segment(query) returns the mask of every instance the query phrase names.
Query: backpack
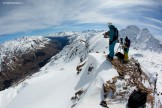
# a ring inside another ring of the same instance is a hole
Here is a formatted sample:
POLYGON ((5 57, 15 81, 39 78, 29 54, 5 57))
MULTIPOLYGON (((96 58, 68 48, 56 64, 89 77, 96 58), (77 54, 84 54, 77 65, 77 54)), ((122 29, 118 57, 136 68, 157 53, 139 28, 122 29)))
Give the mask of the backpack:
POLYGON ((113 28, 113 29, 115 33, 114 38, 113 36, 113 41, 118 40, 118 29, 117 28, 113 28))
POLYGON ((128 100, 128 107, 131 108, 137 108, 145 105, 145 104, 147 100, 147 93, 145 92, 138 91, 134 90, 131 94, 128 100))
POLYGON ((115 55, 118 59, 123 60, 124 60, 124 54, 120 53, 122 52, 117 52, 115 55))
POLYGON ((104 107, 109 108, 107 105, 106 101, 102 100, 100 103, 101 106, 104 107))

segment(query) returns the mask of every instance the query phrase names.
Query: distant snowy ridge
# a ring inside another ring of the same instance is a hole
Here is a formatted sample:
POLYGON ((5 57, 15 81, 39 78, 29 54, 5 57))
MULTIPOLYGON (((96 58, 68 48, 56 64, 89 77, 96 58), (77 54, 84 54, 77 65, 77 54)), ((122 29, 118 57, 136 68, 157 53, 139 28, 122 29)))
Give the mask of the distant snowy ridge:
POLYGON ((50 39, 42 37, 43 36, 30 36, 32 37, 27 37, 19 38, 15 40, 11 41, 8 41, 2 44, 1 44, 0 48, 1 56, 3 57, 7 56, 11 56, 13 54, 14 56, 14 53, 23 52, 27 52, 27 51, 36 49, 42 47, 50 41, 50 39))
POLYGON ((49 43, 50 39, 42 37, 43 36, 30 36, 32 37, 27 37, 19 38, 15 40, 11 41, 8 41, 2 44, 1 43, 0 50, 2 62, 5 57, 9 58, 13 56, 14 56, 14 54, 18 53, 22 53, 22 54, 31 50, 36 50, 34 49, 40 48, 45 46, 45 44, 49 43))
MULTIPOLYGON (((30 78, 27 79, 14 88, 9 88, 8 91, 0 93, 0 97, 3 101, 2 100, 3 104, 0 104, 2 108, 55 108, 53 107, 60 108, 70 108, 73 104, 75 108, 103 108, 99 105, 102 98, 102 84, 113 77, 117 75, 117 72, 109 62, 105 58, 104 50, 108 54, 108 46, 109 40, 103 38, 103 32, 98 32, 92 35, 88 33, 81 33, 71 38, 73 41, 68 45, 63 48, 63 50, 53 57, 52 57, 50 62, 43 67, 40 72, 35 74, 30 78), (81 97, 79 101, 71 101, 70 98, 74 95, 76 91, 77 91, 83 88, 86 91, 81 97), (78 65, 81 65, 85 63, 81 68, 81 70, 78 76, 76 69, 78 65), (91 65, 94 67, 90 73, 88 70, 91 65), (100 52, 97 55, 96 51, 100 52), (5 97, 7 93, 8 97, 5 97)), ((130 55, 137 54, 142 55, 139 59, 149 60, 147 57, 146 59, 144 54, 140 50, 131 49, 130 55)), ((118 103, 107 105, 111 108, 125 108, 126 101, 123 99, 124 103, 118 103)), ((117 49, 119 44, 117 44, 115 50, 117 49)), ((119 86, 119 90, 123 86, 119 86)), ((119 82, 119 85, 123 83, 119 82)), ((146 63, 149 64, 150 61, 146 63)))
MULTIPOLYGON (((67 35, 71 35, 70 39, 71 39, 70 44, 64 47, 62 51, 61 51, 56 55, 51 58, 51 59, 40 71, 16 86, 0 92, 0 98, 2 101, 0 105, 1 108, 60 108, 69 108, 73 105, 75 106, 72 108, 104 108, 99 105, 102 98, 102 84, 113 77, 117 75, 117 71, 105 58, 105 56, 108 52, 108 43, 109 43, 108 39, 104 39, 103 36, 104 31, 87 31, 83 32, 67 33, 67 35), (70 101, 71 97, 79 90, 83 88, 86 91, 81 97, 79 101, 70 101), (77 66, 83 64, 86 63, 82 67, 78 76, 77 74, 77 66), (93 66, 91 72, 89 72, 89 67, 93 66)), ((140 41, 144 44, 141 48, 139 44, 134 48, 133 48, 136 44, 136 40, 138 40, 140 35, 139 35, 142 31, 135 26, 132 26, 128 29, 123 29, 123 37, 126 35, 130 36, 131 42, 132 40, 132 45, 129 53, 130 57, 134 57, 136 59, 140 62, 142 67, 147 68, 151 78, 155 71, 159 73, 159 80, 157 81, 159 94, 160 94, 162 84, 162 79, 161 81, 162 75, 160 69, 162 69, 162 57, 160 52, 158 53, 151 49, 149 49, 150 46, 145 45, 147 42, 140 41), (155 54, 156 58, 153 57, 155 54)), ((107 105, 111 108, 125 108, 126 100, 123 99, 124 103, 120 102, 121 103, 113 102, 116 103, 107 105)), ((162 104, 162 96, 160 95, 156 99, 156 104, 160 100, 162 104)), ((115 51, 116 51, 119 45, 120 44, 116 44, 115 51)), ((61 33, 60 36, 66 35, 66 33, 61 33)), ((119 89, 121 86, 122 82, 119 82, 119 89)), ((144 29, 143 34, 147 34, 144 29)), ((56 34, 50 36, 58 36, 56 34)))
POLYGON ((137 26, 132 25, 128 26, 124 29, 120 30, 120 37, 125 38, 127 35, 129 39, 130 37, 131 42, 132 42, 131 46, 137 49, 146 50, 148 50, 162 53, 162 44, 161 46, 160 41, 153 37, 153 36, 148 29, 144 28, 143 29, 139 29, 137 26))
MULTIPOLYGON (((119 30, 119 38, 121 38, 125 39, 125 38, 127 35, 129 39, 130 37, 131 43, 131 47, 136 48, 134 49, 148 50, 162 53, 162 45, 159 40, 154 37, 147 28, 141 28, 143 29, 136 27, 138 26, 133 25, 129 25, 131 26, 128 26, 124 29, 119 30)), ((77 36, 86 35, 86 33, 90 35, 90 33, 93 37, 94 35, 94 33, 101 32, 99 33, 103 32, 104 34, 105 30, 99 30, 101 31, 95 30, 84 30, 86 31, 76 32, 61 32, 53 34, 48 35, 51 36, 71 36, 75 37, 77 36)), ((103 37, 102 33, 101 36, 102 37, 103 37)), ((89 38, 89 36, 86 37, 89 38)))
MULTIPOLYGON (((140 29, 136 26, 132 25, 128 26, 126 28, 119 31, 119 38, 124 38, 127 36, 129 37, 132 43, 131 44, 132 47, 134 48, 154 51, 158 52, 162 52, 162 46, 158 40, 153 37, 150 33, 148 29, 144 28, 145 29, 140 29)), ((5 57, 9 57, 14 55, 14 53, 22 52, 36 49, 42 47, 50 41, 50 39, 46 38, 45 38, 42 36, 30 36, 32 37, 27 37, 19 38, 13 41, 9 41, 4 43, 5 44, 0 45, 1 62, 5 57)), ((91 38, 88 36, 86 36, 88 34, 92 36, 90 37, 94 36, 95 33, 103 32, 105 31, 88 30, 87 31, 77 32, 61 32, 53 34, 51 34, 48 36, 46 37, 70 36, 74 37, 73 39, 76 37, 80 36, 85 35, 87 38, 91 38)))
MULTIPOLYGON (((91 47, 92 45, 90 47, 90 42, 93 42, 91 41, 89 42, 90 39, 94 37, 95 39, 93 39, 94 42, 99 40, 95 38, 94 36, 98 34, 99 35, 102 37, 102 35, 103 31, 83 31, 81 32, 75 32, 71 33, 74 34, 70 36, 70 45, 65 46, 63 50, 55 56, 52 58, 55 58, 51 61, 54 61, 58 59, 63 57, 63 61, 64 60, 63 62, 69 62, 70 61, 77 55, 79 58, 84 60, 87 56, 90 51, 91 53, 91 51, 96 49, 95 47, 91 47)), ((50 36, 54 37, 52 36, 57 36, 60 34, 54 34, 50 36)), ((69 33, 66 35, 63 33, 65 36, 69 36, 69 33)), ((106 40, 104 40, 105 42, 103 42, 104 46, 105 44, 106 40)), ((98 47, 100 47, 99 45, 98 47)))
POLYGON ((12 41, 8 41, 2 44, 0 44, 0 72, 2 68, 1 64, 2 65, 1 63, 4 61, 9 60, 8 63, 12 63, 12 59, 10 58, 12 58, 19 54, 19 55, 23 55, 23 54, 27 53, 32 50, 38 49, 45 46, 45 44, 49 43, 50 39, 42 37, 43 36, 33 36, 29 37, 26 37, 18 38, 12 41))

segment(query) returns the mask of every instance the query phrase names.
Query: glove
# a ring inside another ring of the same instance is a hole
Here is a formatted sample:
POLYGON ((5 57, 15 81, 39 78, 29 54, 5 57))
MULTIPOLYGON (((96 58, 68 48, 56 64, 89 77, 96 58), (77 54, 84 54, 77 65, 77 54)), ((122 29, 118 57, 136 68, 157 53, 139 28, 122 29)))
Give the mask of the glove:
POLYGON ((104 38, 108 38, 108 35, 104 34, 104 38))

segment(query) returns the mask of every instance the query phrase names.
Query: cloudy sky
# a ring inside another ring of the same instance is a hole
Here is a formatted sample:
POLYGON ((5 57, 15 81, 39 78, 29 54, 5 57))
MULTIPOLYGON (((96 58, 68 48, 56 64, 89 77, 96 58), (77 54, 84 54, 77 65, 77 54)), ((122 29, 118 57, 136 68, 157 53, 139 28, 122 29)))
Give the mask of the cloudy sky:
POLYGON ((28 34, 37 34, 47 32, 51 33, 57 29, 66 30, 70 29, 71 30, 76 30, 76 28, 81 29, 106 29, 106 23, 111 22, 116 25, 120 29, 124 28, 128 25, 136 25, 142 28, 144 27, 149 29, 153 35, 160 39, 162 39, 162 0, 0 0, 0 38, 9 37, 14 37, 15 35, 28 34))

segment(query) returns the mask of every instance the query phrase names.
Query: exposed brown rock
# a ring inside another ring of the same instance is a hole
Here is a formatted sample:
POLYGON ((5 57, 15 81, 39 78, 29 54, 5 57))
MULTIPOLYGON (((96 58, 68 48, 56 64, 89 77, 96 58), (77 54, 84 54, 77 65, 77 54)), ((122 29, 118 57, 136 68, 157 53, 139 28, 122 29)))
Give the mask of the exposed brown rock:
POLYGON ((84 64, 80 64, 76 67, 77 73, 77 75, 80 73, 82 69, 81 69, 84 65, 86 62, 82 63, 84 64))
POLYGON ((29 51, 28 52, 24 54, 20 53, 15 53, 15 57, 11 58, 5 58, 5 61, 2 62, 2 71, 0 73, 0 90, 2 90, 9 87, 11 85, 15 84, 26 77, 30 75, 31 75, 36 72, 43 66, 47 63, 50 58, 56 54, 61 50, 61 46, 59 42, 57 41, 52 41, 45 45, 45 47, 40 47, 40 49, 36 49, 29 51), (11 61, 13 62, 8 62, 11 61))

